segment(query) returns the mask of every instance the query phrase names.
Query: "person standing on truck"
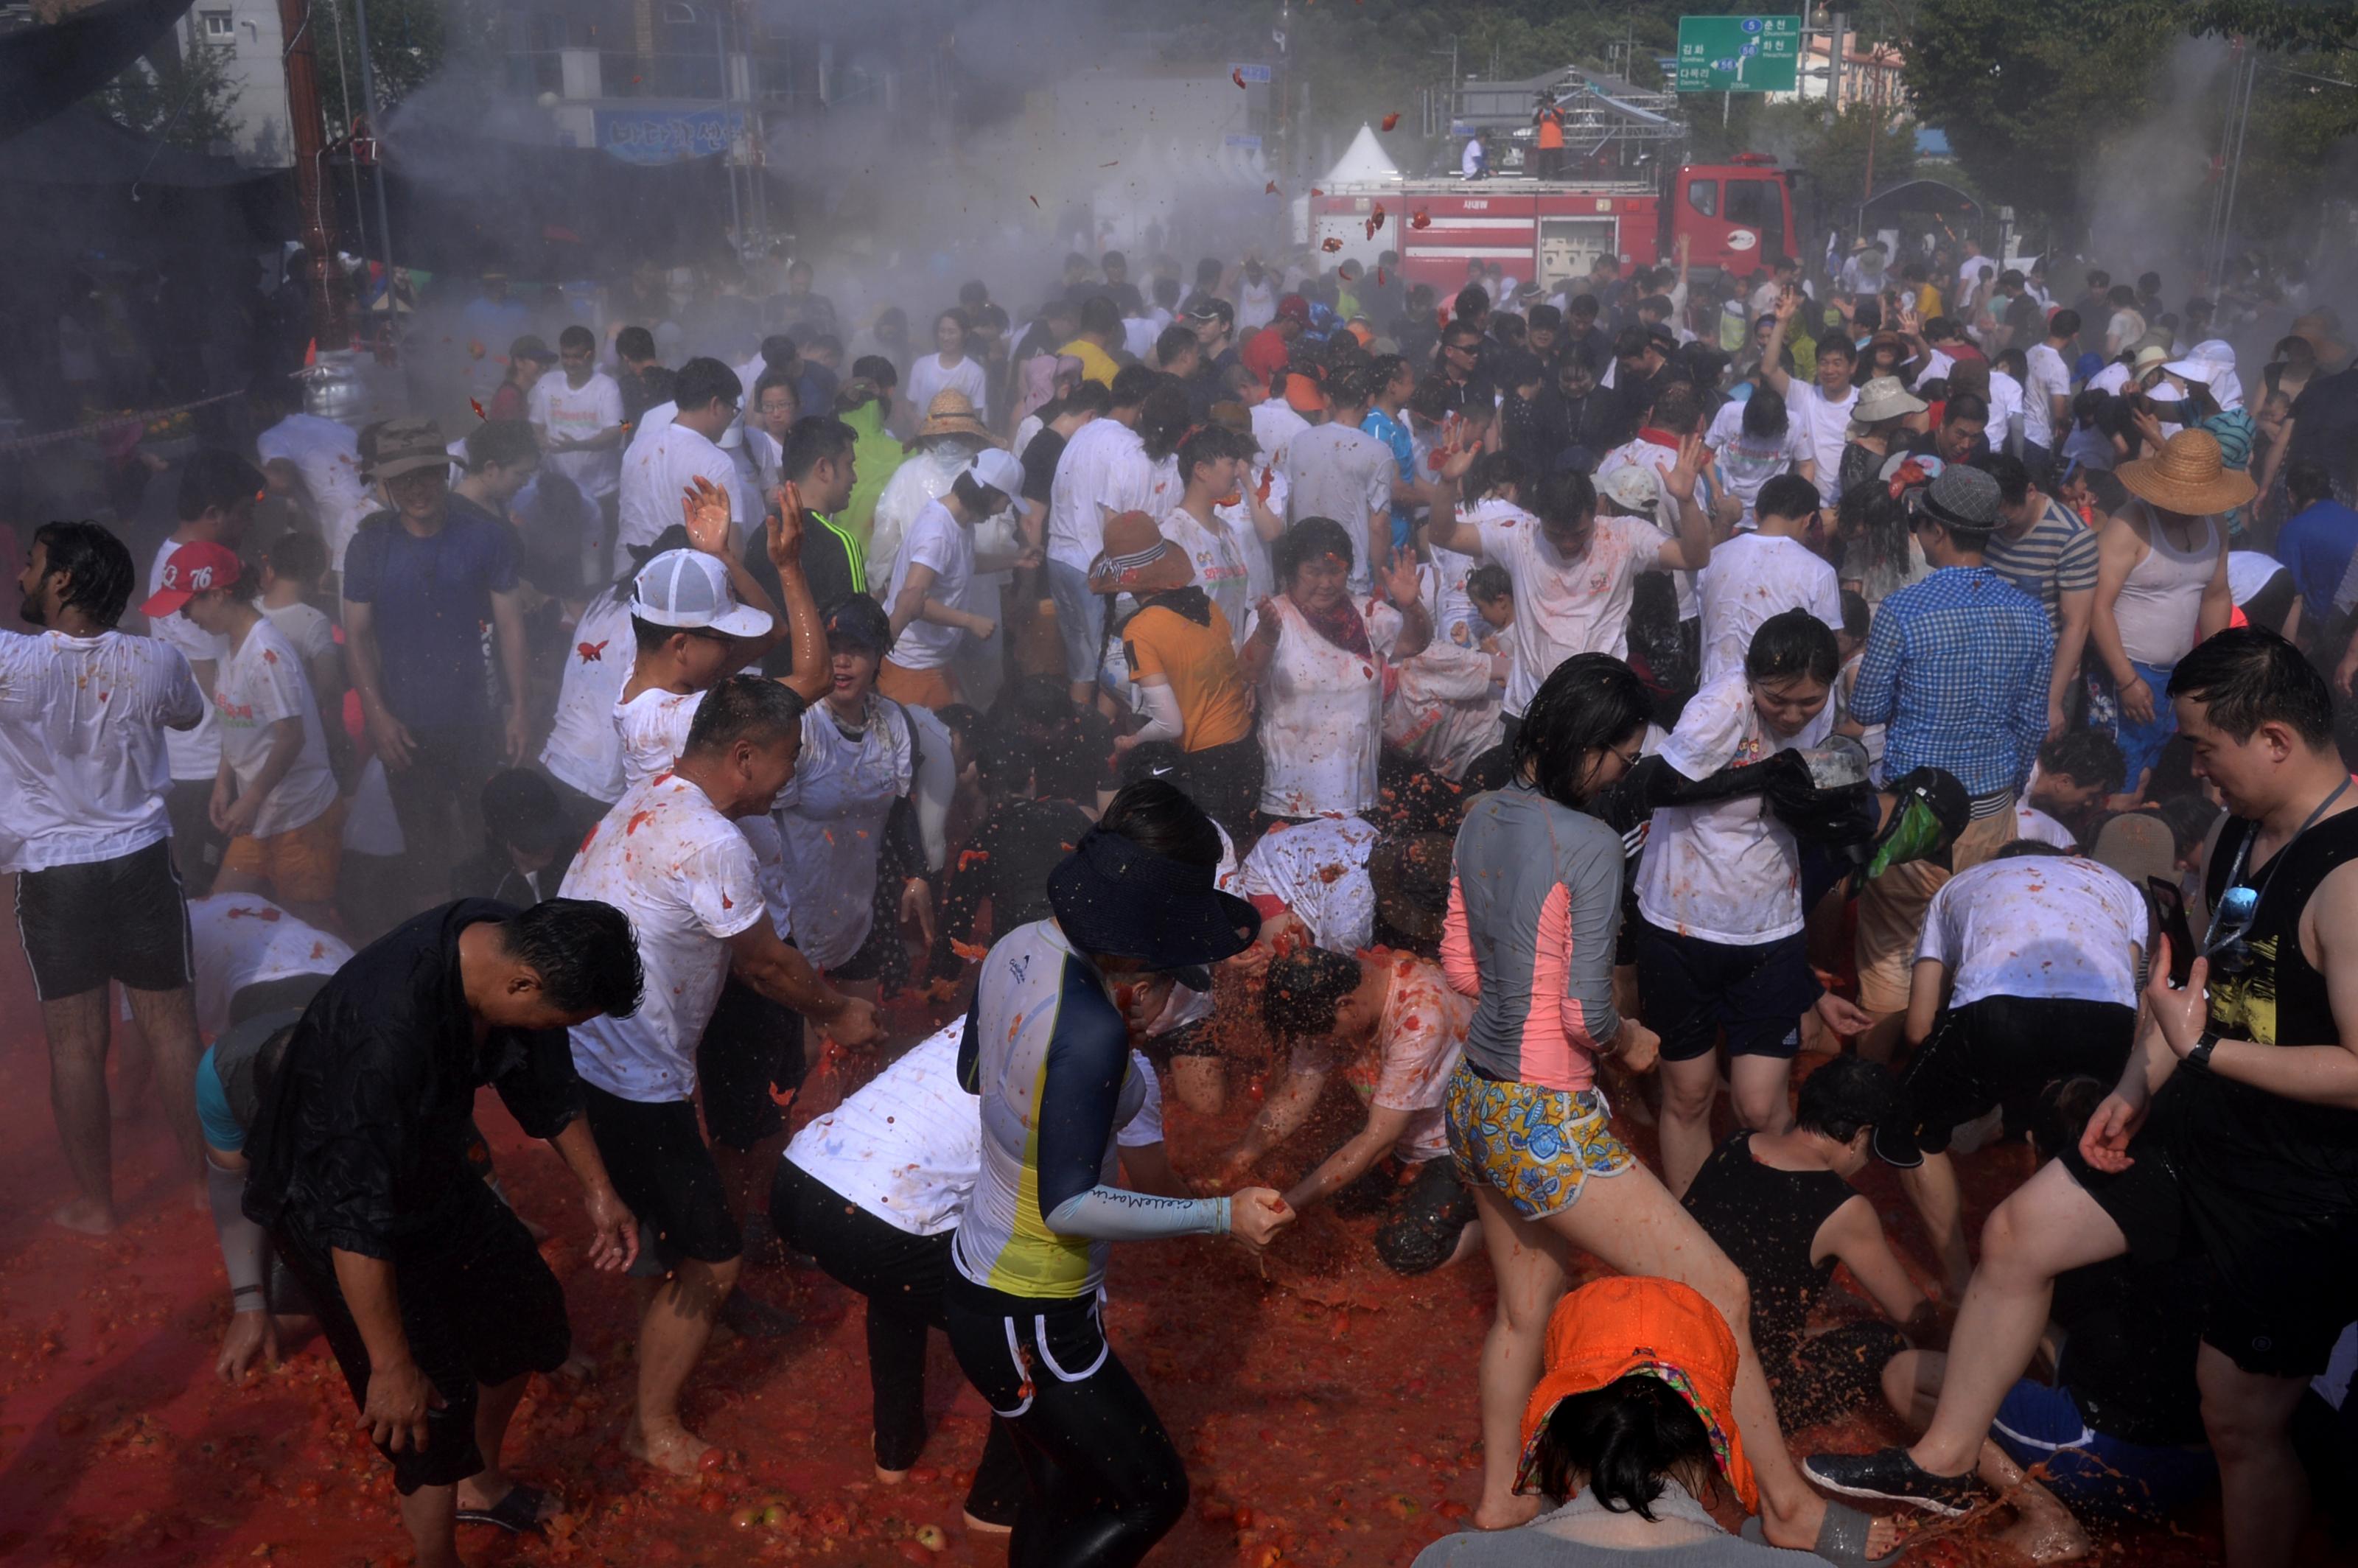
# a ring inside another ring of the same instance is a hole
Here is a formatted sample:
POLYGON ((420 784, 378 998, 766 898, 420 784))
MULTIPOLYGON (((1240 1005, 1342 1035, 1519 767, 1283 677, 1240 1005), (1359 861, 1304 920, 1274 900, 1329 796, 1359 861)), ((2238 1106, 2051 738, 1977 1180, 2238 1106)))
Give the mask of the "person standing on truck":
POLYGON ((1532 172, 1540 179, 1563 178, 1565 156, 1563 113, 1551 94, 1543 92, 1537 95, 1538 105, 1533 121, 1536 130, 1535 153, 1532 172))
POLYGON ((1490 173, 1483 135, 1476 129, 1469 137, 1464 149, 1461 163, 1461 178, 1470 181, 1487 178, 1490 173))

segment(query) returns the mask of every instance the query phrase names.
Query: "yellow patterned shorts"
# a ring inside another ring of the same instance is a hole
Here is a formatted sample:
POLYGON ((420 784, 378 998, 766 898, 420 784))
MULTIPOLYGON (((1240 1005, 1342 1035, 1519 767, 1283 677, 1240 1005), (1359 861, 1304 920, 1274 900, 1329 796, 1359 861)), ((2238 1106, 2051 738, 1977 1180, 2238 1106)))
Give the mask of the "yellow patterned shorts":
POLYGON ((1637 1162, 1633 1152, 1610 1131, 1607 1103, 1598 1090, 1570 1091, 1484 1078, 1461 1061, 1448 1084, 1446 1106, 1448 1141, 1456 1170, 1467 1186, 1487 1185, 1504 1193, 1522 1217, 1538 1221, 1569 1207, 1578 1197, 1588 1176, 1616 1176, 1637 1162))

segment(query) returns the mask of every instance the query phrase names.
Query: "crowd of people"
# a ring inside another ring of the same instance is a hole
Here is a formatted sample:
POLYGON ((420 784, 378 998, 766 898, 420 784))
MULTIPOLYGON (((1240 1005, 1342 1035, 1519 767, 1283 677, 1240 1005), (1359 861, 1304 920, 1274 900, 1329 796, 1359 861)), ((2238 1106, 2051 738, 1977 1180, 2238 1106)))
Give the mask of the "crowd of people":
POLYGON ((539 319, 490 287, 470 319, 496 332, 464 426, 419 414, 350 429, 265 384, 250 447, 204 447, 157 477, 169 529, 55 521, 32 531, 0 663, 0 759, 17 803, 0 828, 45 1032, 74 1231, 114 1228, 110 1087, 152 1081, 218 1228, 233 1307, 218 1367, 230 1379, 316 1328, 389 1461, 419 1563, 456 1563, 460 1526, 536 1530, 564 1499, 504 1468, 502 1440, 527 1379, 568 1361, 568 1303, 534 1236, 586 1220, 591 1263, 637 1292, 630 1456, 693 1476, 708 1450, 681 1413, 713 1332, 784 1333, 783 1268, 816 1268, 865 1299, 877 1477, 900 1482, 924 1452, 929 1327, 994 1413, 965 1513, 1023 1564, 1136 1563, 1184 1510, 1187 1466, 1100 1318, 1114 1241, 1222 1236, 1258 1254, 1319 1204, 1373 1219, 1373 1267, 1495 1284, 1496 1316, 1465 1392, 1481 1429, 1480 1531, 1435 1542, 1420 1564, 1579 1563, 1674 1546, 1694 1562, 1881 1561, 1900 1530, 1826 1494, 1996 1522, 2036 1563, 2086 1555, 2090 1527, 2221 1499, 2230 1563, 2285 1563, 2352 1464, 2358 1272, 2358 797, 2349 796, 2358 375, 2331 313, 2300 316, 2246 390, 2219 323, 2094 272, 2076 305, 1967 246, 1890 265, 1872 244, 1815 280, 1788 259, 1744 279, 1601 263, 1555 291, 1483 269, 1444 304, 1397 268, 1238 265, 1079 256, 1015 311, 970 282, 918 342, 895 308, 855 334, 799 262, 769 297, 722 265, 678 297, 651 265, 615 288, 604 320, 539 319), (580 1216, 518 1214, 472 1119, 482 1086, 579 1180, 580 1216), (1873 1454, 1796 1454, 1787 1431, 1865 1411, 1916 1436, 1873 1454), (1996 1141, 2028 1144, 1976 1235, 1955 1160, 1996 1141), (1913 1255, 1853 1178, 1890 1165, 1929 1245, 1913 1255), (1172 1159, 1164 1104, 1206 1141, 1172 1159), (1621 1276, 1567 1292, 1581 1251, 1621 1276))

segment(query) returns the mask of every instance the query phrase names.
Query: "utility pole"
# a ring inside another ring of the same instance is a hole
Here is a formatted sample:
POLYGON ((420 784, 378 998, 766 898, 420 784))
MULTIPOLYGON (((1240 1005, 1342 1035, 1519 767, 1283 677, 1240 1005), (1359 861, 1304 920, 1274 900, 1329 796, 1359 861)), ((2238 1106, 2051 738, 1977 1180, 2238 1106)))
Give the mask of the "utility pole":
MULTIPOLYGON (((385 192, 387 153, 372 60, 365 0, 353 0, 359 60, 363 93, 363 103, 374 148, 374 201, 382 254, 388 330, 398 327, 397 301, 395 291, 394 254, 385 192)), ((296 0, 281 0, 282 5, 293 4, 296 0)))
POLYGON ((287 40, 284 56, 303 242, 311 287, 315 340, 330 350, 345 348, 351 341, 350 302, 335 256, 332 189, 324 178, 324 131, 318 90, 316 60, 307 0, 278 0, 283 37, 287 40))

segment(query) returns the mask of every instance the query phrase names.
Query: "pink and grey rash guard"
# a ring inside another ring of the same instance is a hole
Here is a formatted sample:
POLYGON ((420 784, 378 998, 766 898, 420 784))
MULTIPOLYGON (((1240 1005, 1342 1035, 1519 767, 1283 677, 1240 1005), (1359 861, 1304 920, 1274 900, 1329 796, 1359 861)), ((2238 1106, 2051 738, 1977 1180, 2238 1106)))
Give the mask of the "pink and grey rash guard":
POLYGON ((1566 1091, 1583 1091, 1593 1086, 1593 1056, 1617 1034, 1621 1022, 1612 1000, 1612 969, 1624 872, 1623 841, 1606 824, 1517 783, 1476 800, 1459 829, 1443 946, 1444 968, 1454 989, 1479 999, 1465 1046, 1466 1060, 1486 1077, 1566 1091))

